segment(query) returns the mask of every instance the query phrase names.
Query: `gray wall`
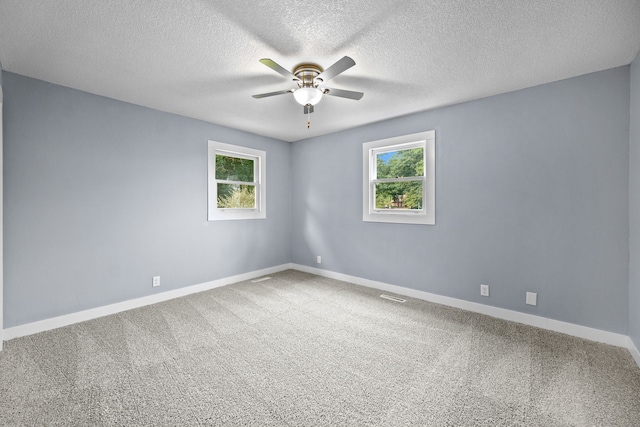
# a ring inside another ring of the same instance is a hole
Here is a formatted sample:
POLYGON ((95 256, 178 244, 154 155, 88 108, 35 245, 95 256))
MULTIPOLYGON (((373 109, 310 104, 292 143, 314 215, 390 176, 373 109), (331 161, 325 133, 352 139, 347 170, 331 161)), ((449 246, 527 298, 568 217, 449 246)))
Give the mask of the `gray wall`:
POLYGON ((292 144, 293 177, 292 194, 294 203, 292 252, 293 262, 365 278, 624 334, 628 327, 629 149, 629 67, 626 66, 515 92, 395 119, 292 144), (366 223, 361 220, 362 142, 422 131, 436 129, 436 226, 366 223), (538 292, 538 307, 525 306, 525 291, 538 292), (479 284, 490 284, 492 296, 485 298, 479 296, 479 284), (315 255, 322 255, 322 265, 315 264, 315 255))
POLYGON ((290 144, 89 94, 5 72, 3 76, 4 99, 5 279, 5 327, 9 327, 290 262, 291 192, 290 144), (207 143, 209 139, 261 149, 267 152, 268 211, 266 220, 207 222, 207 143), (161 275, 161 288, 151 288, 151 278, 161 275))
POLYGON ((632 116, 629 134, 629 67, 622 67, 290 144, 97 96, 3 72, 4 105, 5 267, 5 328, 289 262, 317 267, 315 255, 323 255, 321 268, 625 334, 630 333, 638 347, 640 332, 640 252, 633 239, 639 237, 637 215, 640 199, 629 196, 629 186, 640 185, 638 113, 638 60, 632 66, 632 116), (437 131, 437 225, 427 226, 363 223, 361 218, 362 142, 432 129, 437 131), (219 222, 206 222, 206 161, 208 138, 268 151, 268 220, 219 222), (525 290, 539 292, 538 308, 524 305, 525 290), (479 297, 479 283, 491 285, 491 298, 479 297), (151 289, 151 276, 162 276, 162 287, 151 289), (631 266, 627 261, 631 246, 631 266))
POLYGON ((630 153, 629 157, 630 169, 629 189, 630 207, 630 232, 629 295, 629 335, 636 347, 640 350, 640 53, 631 65, 631 95, 630 118, 630 153))

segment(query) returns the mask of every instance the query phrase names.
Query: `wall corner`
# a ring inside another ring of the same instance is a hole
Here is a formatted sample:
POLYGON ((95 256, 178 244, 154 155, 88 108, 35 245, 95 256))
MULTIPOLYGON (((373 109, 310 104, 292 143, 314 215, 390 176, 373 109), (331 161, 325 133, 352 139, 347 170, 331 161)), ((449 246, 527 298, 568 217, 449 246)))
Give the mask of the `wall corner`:
POLYGON ((630 65, 630 101, 629 124, 629 182, 628 186, 629 198, 629 250, 628 321, 628 329, 630 344, 630 348, 635 350, 634 358, 640 367, 637 350, 637 345, 640 341, 640 221, 639 217, 640 213, 640 90, 640 51, 630 65))

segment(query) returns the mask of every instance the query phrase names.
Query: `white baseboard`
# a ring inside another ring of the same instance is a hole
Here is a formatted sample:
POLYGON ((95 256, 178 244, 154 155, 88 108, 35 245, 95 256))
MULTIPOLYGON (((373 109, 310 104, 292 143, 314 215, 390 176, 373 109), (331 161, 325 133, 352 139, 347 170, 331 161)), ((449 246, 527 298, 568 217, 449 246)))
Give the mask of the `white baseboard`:
POLYGON ((638 366, 640 367, 640 352, 636 346, 634 344, 630 337, 628 339, 628 348, 633 358, 638 366))
POLYGON ((2 339, 8 340, 49 330, 169 300, 243 281, 289 269, 293 269, 380 290, 444 305, 562 333, 573 336, 616 346, 627 348, 640 368, 640 353, 628 336, 542 317, 430 293, 330 271, 297 264, 289 263, 186 287, 96 308, 4 329, 2 339))
POLYGON ((247 280, 292 268, 291 263, 268 268, 212 281, 134 299, 52 318, 4 329, 3 339, 8 340, 41 332, 125 311, 165 301, 247 280))
POLYGON ((293 264, 291 268, 305 272, 352 283, 389 292, 482 314, 501 319, 520 323, 577 337, 620 347, 628 348, 630 340, 628 336, 620 334, 546 318, 538 316, 453 298, 385 283, 297 264, 293 264))

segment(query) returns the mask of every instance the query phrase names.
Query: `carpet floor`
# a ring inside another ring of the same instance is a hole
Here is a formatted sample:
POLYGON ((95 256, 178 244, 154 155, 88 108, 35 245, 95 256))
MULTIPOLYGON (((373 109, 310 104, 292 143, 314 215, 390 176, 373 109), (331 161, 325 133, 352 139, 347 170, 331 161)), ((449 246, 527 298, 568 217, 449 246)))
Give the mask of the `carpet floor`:
POLYGON ((272 275, 270 280, 257 283, 244 282, 6 342, 4 352, 0 353, 0 425, 24 426, 406 426, 640 426, 640 370, 626 350, 414 299, 401 303, 379 298, 379 291, 291 270, 272 275))

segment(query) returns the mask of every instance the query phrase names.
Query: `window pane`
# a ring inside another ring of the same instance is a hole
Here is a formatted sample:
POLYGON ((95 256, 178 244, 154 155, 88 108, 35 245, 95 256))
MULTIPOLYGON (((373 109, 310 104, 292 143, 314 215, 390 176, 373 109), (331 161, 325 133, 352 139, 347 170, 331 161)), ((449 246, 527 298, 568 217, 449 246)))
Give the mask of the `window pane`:
POLYGON ((218 182, 217 187, 217 208, 256 208, 255 190, 255 186, 251 185, 223 184, 218 182))
POLYGON ((250 159, 240 158, 216 154, 215 178, 219 180, 227 180, 247 182, 254 182, 254 160, 250 159))
POLYGON ((423 184, 422 181, 411 181, 407 182, 379 183, 375 184, 375 191, 376 209, 422 209, 423 203, 422 195, 423 193, 422 188, 423 184))
POLYGON ((381 153, 376 154, 377 179, 389 178, 406 177, 424 176, 424 156, 422 147, 415 148, 381 153))

